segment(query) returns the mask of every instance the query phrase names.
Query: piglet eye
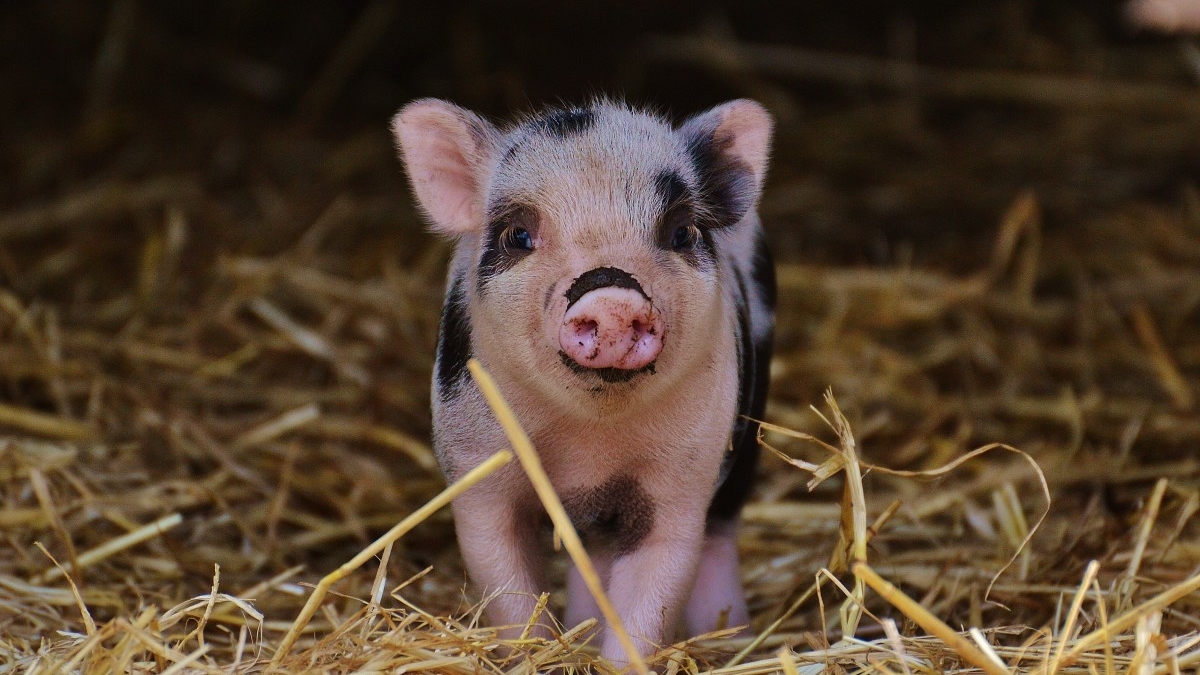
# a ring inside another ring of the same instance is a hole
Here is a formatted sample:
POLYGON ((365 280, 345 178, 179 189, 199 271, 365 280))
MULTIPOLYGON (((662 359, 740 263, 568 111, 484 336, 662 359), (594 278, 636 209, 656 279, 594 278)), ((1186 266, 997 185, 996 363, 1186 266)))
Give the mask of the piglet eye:
POLYGON ((532 237, 528 231, 524 228, 516 226, 509 226, 501 233, 500 240, 504 248, 511 251, 532 251, 534 247, 532 237))
POLYGON ((671 241, 671 246, 673 250, 680 252, 688 251, 696 247, 699 242, 701 234, 697 226, 691 223, 678 225, 673 231, 671 241))

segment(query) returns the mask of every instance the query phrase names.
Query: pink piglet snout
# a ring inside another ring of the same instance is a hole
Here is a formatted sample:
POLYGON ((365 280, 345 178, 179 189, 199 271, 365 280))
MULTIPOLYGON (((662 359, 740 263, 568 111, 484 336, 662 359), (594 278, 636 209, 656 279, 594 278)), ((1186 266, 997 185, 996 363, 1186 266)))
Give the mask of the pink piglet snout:
POLYGON ((633 289, 610 286, 588 291, 569 307, 560 328, 559 339, 562 352, 580 366, 597 369, 608 368, 635 370, 648 366, 658 357, 663 345, 664 322, 659 311, 640 293, 633 289))

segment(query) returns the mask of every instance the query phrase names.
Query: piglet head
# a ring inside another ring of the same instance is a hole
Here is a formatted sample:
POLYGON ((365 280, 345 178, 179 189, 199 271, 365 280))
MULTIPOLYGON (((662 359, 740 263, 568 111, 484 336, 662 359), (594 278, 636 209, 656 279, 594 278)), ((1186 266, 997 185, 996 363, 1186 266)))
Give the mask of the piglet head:
POLYGON ((735 349, 732 339, 717 340, 713 335, 732 332, 729 285, 737 283, 721 259, 729 233, 753 210, 761 192, 771 131, 771 119, 759 104, 745 100, 728 102, 675 127, 658 117, 604 100, 583 108, 549 110, 501 130, 471 112, 442 101, 424 100, 408 105, 394 119, 393 128, 415 195, 434 230, 457 240, 451 276, 461 282, 473 353, 502 379, 522 382, 552 401, 574 401, 585 406, 604 396, 635 404, 696 368, 712 367, 714 349, 735 349))

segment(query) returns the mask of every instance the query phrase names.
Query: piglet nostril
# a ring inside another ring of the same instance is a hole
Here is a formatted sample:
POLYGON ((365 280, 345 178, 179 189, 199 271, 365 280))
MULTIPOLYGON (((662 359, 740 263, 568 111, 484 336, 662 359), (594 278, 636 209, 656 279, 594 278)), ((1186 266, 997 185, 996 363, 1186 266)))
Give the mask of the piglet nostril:
POLYGON ((593 319, 582 317, 564 326, 560 341, 570 341, 572 345, 578 348, 580 354, 594 354, 600 328, 598 322, 593 319))
POLYGON ((631 323, 631 328, 634 339, 639 339, 647 332, 642 322, 638 319, 634 319, 631 323))

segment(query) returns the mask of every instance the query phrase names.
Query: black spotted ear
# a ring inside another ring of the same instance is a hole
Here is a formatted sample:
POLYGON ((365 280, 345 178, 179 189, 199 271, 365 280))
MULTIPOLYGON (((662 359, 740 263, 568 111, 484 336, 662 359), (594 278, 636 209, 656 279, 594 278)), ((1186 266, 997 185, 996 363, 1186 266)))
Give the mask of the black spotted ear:
POLYGON ((701 190, 716 226, 729 226, 737 223, 757 204, 765 178, 773 125, 771 116, 761 104, 748 99, 738 99, 717 106, 688 120, 680 127, 701 183, 701 190))
POLYGON ((484 200, 481 182, 482 169, 495 148, 500 134, 494 126, 474 113, 445 101, 434 99, 422 99, 405 106, 392 120, 392 131, 418 203, 427 215, 434 230, 443 234, 457 236, 483 228, 484 200))

